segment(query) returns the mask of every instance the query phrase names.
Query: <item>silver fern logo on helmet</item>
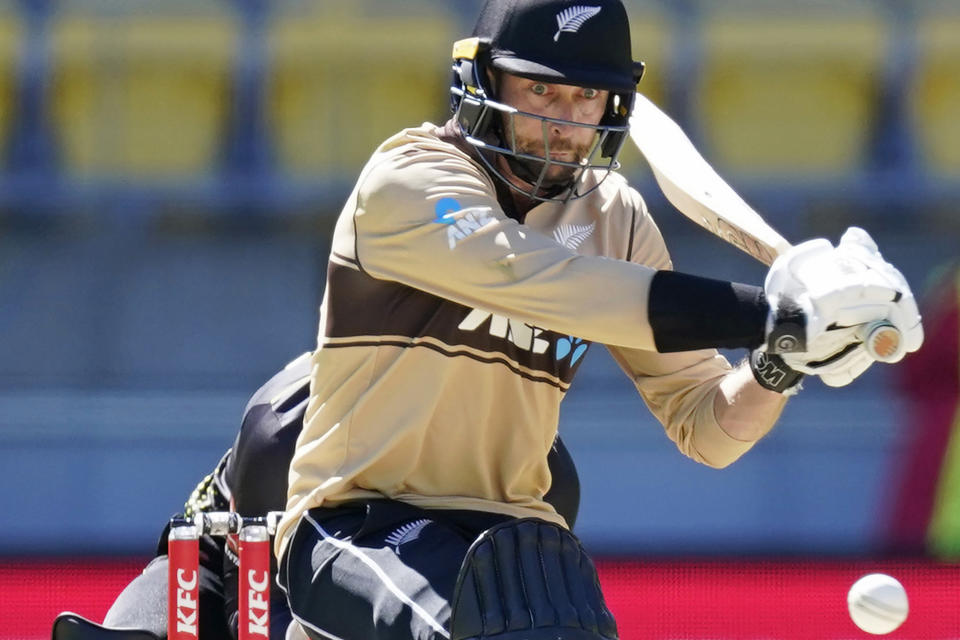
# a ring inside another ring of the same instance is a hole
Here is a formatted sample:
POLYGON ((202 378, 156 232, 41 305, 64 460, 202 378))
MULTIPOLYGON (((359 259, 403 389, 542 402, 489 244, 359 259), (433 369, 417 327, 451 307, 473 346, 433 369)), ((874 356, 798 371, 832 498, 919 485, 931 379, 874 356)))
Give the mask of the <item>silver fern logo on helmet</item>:
POLYGON ((557 42, 561 33, 565 32, 570 33, 574 33, 578 32, 585 22, 596 15, 601 11, 601 7, 591 7, 576 5, 568 8, 557 15, 556 18, 558 25, 558 29, 552 40, 557 42))

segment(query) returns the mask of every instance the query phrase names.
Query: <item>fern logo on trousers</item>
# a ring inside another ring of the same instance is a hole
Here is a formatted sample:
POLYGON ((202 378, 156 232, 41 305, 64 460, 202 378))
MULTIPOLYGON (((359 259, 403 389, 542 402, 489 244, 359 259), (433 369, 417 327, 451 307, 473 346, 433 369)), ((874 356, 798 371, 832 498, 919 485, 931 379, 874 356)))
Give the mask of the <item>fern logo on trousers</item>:
POLYGON ((601 11, 601 7, 591 7, 578 5, 567 8, 556 16, 558 29, 553 39, 557 43, 561 33, 574 33, 578 32, 585 22, 596 15, 601 11))

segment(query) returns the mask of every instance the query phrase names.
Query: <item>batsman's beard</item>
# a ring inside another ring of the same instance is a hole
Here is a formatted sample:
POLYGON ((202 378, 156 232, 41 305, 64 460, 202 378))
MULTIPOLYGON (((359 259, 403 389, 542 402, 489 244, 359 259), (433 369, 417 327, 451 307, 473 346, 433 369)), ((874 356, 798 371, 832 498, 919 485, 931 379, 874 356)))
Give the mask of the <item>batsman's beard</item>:
POLYGON ((509 156, 504 159, 511 170, 518 178, 532 185, 539 181, 541 189, 552 189, 569 186, 579 175, 583 168, 550 163, 558 161, 568 163, 573 162, 581 164, 587 159, 593 147, 593 144, 577 145, 567 140, 559 140, 550 144, 549 157, 542 139, 521 138, 518 134, 515 152, 544 159, 542 161, 509 156))

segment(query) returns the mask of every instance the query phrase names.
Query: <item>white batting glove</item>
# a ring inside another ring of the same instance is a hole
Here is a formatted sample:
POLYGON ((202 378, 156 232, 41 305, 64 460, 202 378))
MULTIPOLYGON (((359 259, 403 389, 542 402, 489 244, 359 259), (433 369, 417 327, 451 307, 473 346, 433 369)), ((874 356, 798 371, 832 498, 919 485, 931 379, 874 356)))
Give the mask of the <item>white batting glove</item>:
POLYGON ((897 362, 907 353, 918 349, 923 339, 922 327, 913 294, 901 273, 883 259, 869 234, 858 228, 850 228, 835 250, 824 240, 816 240, 798 245, 775 263, 767 277, 768 298, 773 309, 789 308, 791 302, 806 318, 805 331, 794 349, 784 349, 800 333, 795 330, 796 321, 785 326, 795 329, 784 337, 777 334, 776 316, 768 347, 771 351, 780 352, 783 364, 795 371, 819 376, 828 386, 843 386, 853 381, 875 361, 863 344, 865 329, 878 320, 884 320, 900 331, 901 343, 884 361, 897 362))

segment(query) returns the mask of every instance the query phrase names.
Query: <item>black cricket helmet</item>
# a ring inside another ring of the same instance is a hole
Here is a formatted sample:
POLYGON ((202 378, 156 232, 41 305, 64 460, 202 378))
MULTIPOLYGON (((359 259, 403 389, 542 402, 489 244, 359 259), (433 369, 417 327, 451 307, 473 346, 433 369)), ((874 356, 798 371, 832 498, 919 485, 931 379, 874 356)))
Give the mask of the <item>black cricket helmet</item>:
POLYGON ((471 38, 458 41, 453 47, 452 111, 467 141, 479 149, 479 156, 490 171, 513 189, 535 199, 565 201, 586 195, 620 166, 617 159, 628 132, 628 122, 644 63, 632 61, 628 16, 621 0, 486 0, 471 38), (608 90, 609 95, 602 120, 597 124, 573 122, 520 111, 499 101, 488 77, 488 70, 504 72, 539 81, 608 90), (550 123, 593 129, 594 137, 588 154, 574 163, 550 158, 549 131, 550 123), (515 117, 539 119, 544 141, 544 156, 535 155, 516 148, 515 117), (522 189, 507 179, 496 165, 495 156, 502 155, 513 172, 531 187, 522 189), (571 168, 560 184, 547 178, 551 168, 559 165, 571 168), (583 178, 592 169, 603 173, 590 188, 583 187, 583 178))

